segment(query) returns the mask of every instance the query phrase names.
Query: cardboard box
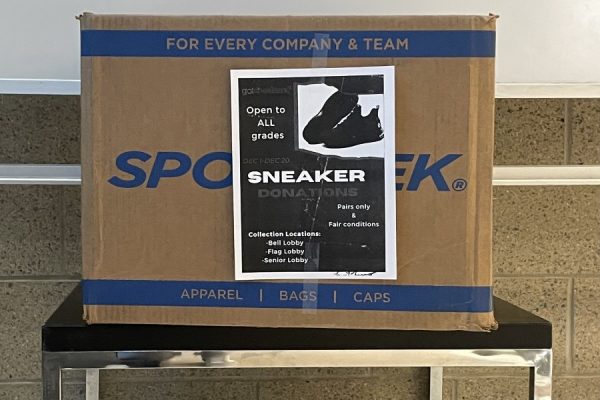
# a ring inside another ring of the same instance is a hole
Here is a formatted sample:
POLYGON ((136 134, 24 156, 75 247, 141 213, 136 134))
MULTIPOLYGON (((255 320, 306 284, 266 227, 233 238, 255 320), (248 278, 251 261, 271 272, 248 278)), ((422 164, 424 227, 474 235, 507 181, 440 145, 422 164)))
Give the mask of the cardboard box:
POLYGON ((84 14, 81 18, 82 40, 82 207, 84 316, 89 323, 123 323, 455 330, 488 330, 496 326, 492 311, 491 204, 494 109, 494 66, 495 16, 269 17, 181 17, 84 14), (396 280, 234 281, 234 242, 230 154, 232 147, 230 70, 389 66, 395 66, 396 240, 396 280), (156 167, 158 152, 185 154, 192 162, 183 175, 181 162, 156 167), (277 38, 323 38, 339 39, 340 47, 314 47, 298 39, 273 43, 277 38), (217 184, 215 189, 199 186, 191 166, 199 164, 201 178, 217 184), (358 48, 350 49, 346 45, 351 38, 358 38, 358 48))

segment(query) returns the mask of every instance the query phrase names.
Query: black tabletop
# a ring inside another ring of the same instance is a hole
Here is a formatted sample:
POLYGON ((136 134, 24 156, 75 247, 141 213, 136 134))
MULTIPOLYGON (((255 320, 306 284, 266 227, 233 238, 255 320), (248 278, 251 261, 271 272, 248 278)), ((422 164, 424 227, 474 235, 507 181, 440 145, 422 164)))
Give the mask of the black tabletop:
POLYGON ((82 319, 82 297, 79 285, 59 307, 42 328, 42 343, 44 351, 119 351, 164 350, 331 350, 354 349, 527 349, 550 348, 552 343, 550 322, 498 298, 494 297, 494 312, 500 328, 491 332, 384 330, 305 328, 270 328, 236 327, 107 324, 87 325, 82 319))

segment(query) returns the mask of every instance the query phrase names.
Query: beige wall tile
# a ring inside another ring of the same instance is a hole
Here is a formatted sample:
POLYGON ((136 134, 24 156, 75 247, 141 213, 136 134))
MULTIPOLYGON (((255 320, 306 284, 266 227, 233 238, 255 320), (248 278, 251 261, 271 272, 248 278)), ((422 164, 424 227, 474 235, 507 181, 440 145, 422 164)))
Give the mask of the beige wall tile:
POLYGON ((6 380, 23 381, 39 379, 41 359, 40 348, 41 326, 74 287, 74 283, 38 282, 25 283, 21 282, 0 282, 0 353, 2 357, 0 364, 0 380, 6 380))
POLYGON ((499 274, 549 274, 600 273, 600 211, 600 187, 594 186, 567 187, 557 186, 553 187, 494 187, 494 229, 493 260, 495 272, 499 274))
POLYGON ((574 291, 575 312, 574 325, 575 334, 574 347, 574 366, 577 371, 591 372, 600 373, 600 278, 580 278, 575 280, 574 291))
POLYGON ((134 400, 162 400, 166 399, 173 400, 179 399, 210 400, 232 400, 236 399, 245 400, 257 399, 256 388, 257 384, 252 382, 242 381, 221 381, 213 382, 187 380, 183 381, 164 381, 155 382, 149 381, 108 383, 100 386, 100 398, 103 400, 119 400, 123 399, 134 400))
POLYGON ((382 399, 420 400, 428 397, 428 389, 427 382, 423 379, 416 380, 411 378, 397 379, 370 378, 370 379, 324 380, 299 380, 259 382, 259 400, 276 399, 318 399, 322 400, 333 399, 382 399))
POLYGON ((452 368, 445 368, 444 371, 445 376, 452 378, 477 377, 529 377, 529 368, 525 367, 454 367, 452 368))
MULTIPOLYGON (((175 400, 179 399, 218 400, 253 400, 257 398, 256 384, 248 381, 217 381, 213 382, 184 380, 176 380, 170 381, 161 380, 157 381, 136 381, 116 382, 102 381, 100 387, 100 400, 175 400)), ((85 386, 81 384, 63 384, 63 400, 85 400, 85 386)))
POLYGON ((67 186, 63 188, 63 194, 64 198, 63 205, 64 231, 63 235, 64 239, 64 261, 65 269, 81 274, 82 270, 81 239, 81 190, 80 186, 67 186))
POLYGON ((80 163, 80 155, 79 134, 80 130, 80 111, 79 96, 9 95, 0 95, 0 163, 80 163))
MULTIPOLYGON (((68 384, 63 383, 62 388, 62 400, 85 400, 86 390, 85 385, 81 383, 75 384, 68 383, 68 384)), ((100 400, 104 400, 102 397, 100 400)))
POLYGON ((456 400, 479 400, 484 399, 489 400, 493 399, 510 400, 527 400, 529 392, 529 384, 528 379, 512 377, 510 378, 482 378, 457 380, 457 396, 456 400))
POLYGON ((62 240, 61 188, 57 187, 29 186, 16 186, 0 185, 0 276, 47 275, 58 275, 73 274, 72 270, 65 268, 62 262, 63 257, 62 240))
POLYGON ((494 164, 499 165, 512 164, 516 165, 535 164, 562 164, 564 159, 564 100, 560 99, 496 99, 495 153, 494 164))
POLYGON ((40 384, 6 384, 2 383, 0 386, 0 400, 37 400, 41 399, 42 395, 42 390, 40 384))
POLYGON ((573 164, 600 164, 600 99, 576 99, 572 101, 572 147, 570 161, 573 164))
POLYGON ((566 354, 567 332, 566 326, 567 316, 568 278, 496 278, 494 290, 495 295, 508 301, 522 308, 551 321, 553 326, 553 366, 555 374, 566 370, 567 364, 566 354))
POLYGON ((600 399, 600 376, 596 376, 594 377, 580 377, 558 378, 553 381, 553 400, 595 400, 600 399))

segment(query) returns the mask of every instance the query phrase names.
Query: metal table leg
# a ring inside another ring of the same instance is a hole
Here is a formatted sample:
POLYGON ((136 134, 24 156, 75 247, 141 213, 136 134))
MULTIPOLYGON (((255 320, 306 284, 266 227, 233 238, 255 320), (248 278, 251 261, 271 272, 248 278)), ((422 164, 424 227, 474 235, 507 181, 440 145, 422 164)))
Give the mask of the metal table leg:
POLYGON ((91 400, 98 400, 97 390, 98 386, 99 369, 104 368, 108 365, 115 364, 123 364, 116 352, 42 352, 42 363, 43 397, 44 400, 61 400, 62 396, 61 379, 61 370, 67 368, 82 369, 86 369, 86 399, 91 400), (89 390, 88 387, 95 382, 96 393, 94 398, 94 390, 89 390))
POLYGON ((43 400, 60 400, 62 396, 61 393, 61 368, 59 360, 55 353, 51 353, 43 352, 42 357, 42 366, 43 388, 43 400))
POLYGON ((429 399, 432 400, 442 400, 443 392, 443 367, 430 367, 429 388, 430 386, 429 399))
POLYGON ((85 400, 99 400, 99 369, 96 368, 92 369, 86 369, 86 374, 85 385, 86 391, 85 400))
POLYGON ((552 349, 547 350, 541 350, 534 361, 534 366, 530 368, 529 391, 529 398, 532 400, 551 400, 552 382, 552 349))

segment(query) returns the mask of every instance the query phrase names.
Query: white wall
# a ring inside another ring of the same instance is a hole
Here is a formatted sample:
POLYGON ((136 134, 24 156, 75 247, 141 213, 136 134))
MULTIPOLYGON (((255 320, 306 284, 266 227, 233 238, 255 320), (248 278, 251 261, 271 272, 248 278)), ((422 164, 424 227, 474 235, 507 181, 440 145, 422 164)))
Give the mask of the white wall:
POLYGON ((216 1, 160 0, 0 0, 0 79, 22 79, 79 80, 79 25, 74 16, 85 11, 100 13, 193 14, 295 15, 326 14, 487 14, 491 12, 499 14, 497 42, 497 82, 537 84, 559 83, 600 84, 600 0, 415 0, 411 1, 393 0, 306 0, 302 1, 268 0, 220 0, 216 1))

